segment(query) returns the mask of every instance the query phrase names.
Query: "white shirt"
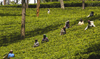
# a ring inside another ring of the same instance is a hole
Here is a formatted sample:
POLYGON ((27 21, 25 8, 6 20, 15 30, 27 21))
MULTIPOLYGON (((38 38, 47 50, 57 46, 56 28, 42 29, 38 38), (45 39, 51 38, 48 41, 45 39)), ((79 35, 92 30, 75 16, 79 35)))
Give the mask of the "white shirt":
POLYGON ((80 22, 82 21, 79 21, 78 25, 83 25, 84 23, 84 21, 80 22))
POLYGON ((92 22, 91 20, 89 25, 88 23, 88 25, 85 29, 85 30, 89 28, 90 27, 95 27, 93 20, 92 22))
POLYGON ((48 15, 50 12, 50 10, 48 10, 48 15))
POLYGON ((33 44, 36 46, 39 46, 39 42, 37 42, 33 44))

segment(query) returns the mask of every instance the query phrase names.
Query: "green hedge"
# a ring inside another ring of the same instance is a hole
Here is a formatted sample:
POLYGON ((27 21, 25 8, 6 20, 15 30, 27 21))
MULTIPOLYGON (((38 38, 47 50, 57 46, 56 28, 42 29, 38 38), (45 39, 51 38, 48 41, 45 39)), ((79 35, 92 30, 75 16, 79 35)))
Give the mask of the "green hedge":
MULTIPOLYGON (((47 3, 42 3, 40 4, 40 8, 59 8, 60 7, 60 2, 47 2, 47 3)), ((65 7, 81 7, 82 6, 82 1, 64 1, 64 5, 65 7)), ((87 1, 85 3, 86 8, 87 6, 100 6, 100 1, 87 1)), ((5 7, 22 7, 22 5, 6 5, 5 7)), ((29 8, 36 8, 36 6, 37 4, 29 4, 29 8)), ((4 6, 3 7, 4 7, 4 6)))

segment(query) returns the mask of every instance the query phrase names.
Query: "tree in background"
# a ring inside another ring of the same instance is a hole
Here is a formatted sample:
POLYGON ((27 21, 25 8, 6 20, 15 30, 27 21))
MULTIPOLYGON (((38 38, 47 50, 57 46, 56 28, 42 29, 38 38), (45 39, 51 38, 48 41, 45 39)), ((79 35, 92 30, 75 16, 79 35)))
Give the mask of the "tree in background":
POLYGON ((63 0, 60 0, 61 8, 64 9, 64 4, 63 0))
POLYGON ((50 2, 50 0, 45 0, 46 2, 50 2))
POLYGON ((28 8, 29 0, 27 0, 27 3, 26 8, 28 8))
POLYGON ((4 0, 4 5, 6 5, 6 0, 4 0))
POLYGON ((37 3, 37 10, 36 8, 37 14, 37 18, 39 15, 39 10, 40 4, 40 0, 38 0, 37 3))
POLYGON ((21 1, 19 0, 15 0, 10 2, 13 4, 18 4, 18 1, 21 1))
POLYGON ((13 5, 15 4, 15 1, 13 1, 9 2, 13 5))
POLYGON ((22 0, 22 15, 21 28, 21 39, 24 39, 25 37, 25 19, 26 9, 26 5, 25 0, 22 0))
POLYGON ((59 0, 44 0, 47 2, 52 2, 57 1, 59 0))
POLYGON ((85 9, 85 0, 82 0, 82 9, 85 9))
POLYGON ((43 3, 43 0, 40 1, 43 3))
POLYGON ((49 1, 52 2, 52 0, 49 1))
POLYGON ((0 2, 0 5, 2 5, 2 2, 0 2))
POLYGON ((36 0, 34 0, 34 3, 36 3, 36 0))
POLYGON ((51 0, 40 0, 41 3, 49 2, 51 0))
POLYGON ((18 4, 18 0, 16 0, 16 2, 14 3, 18 4))
POLYGON ((8 6, 9 4, 9 0, 8 1, 8 6))

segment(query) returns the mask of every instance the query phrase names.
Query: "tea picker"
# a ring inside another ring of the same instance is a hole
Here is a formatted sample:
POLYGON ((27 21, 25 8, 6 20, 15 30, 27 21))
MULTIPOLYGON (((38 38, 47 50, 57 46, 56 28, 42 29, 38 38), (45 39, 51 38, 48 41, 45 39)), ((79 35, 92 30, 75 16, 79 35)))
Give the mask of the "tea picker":
POLYGON ((41 43, 48 42, 49 41, 46 35, 44 33, 42 41, 41 42, 41 43))
POLYGON ((35 47, 39 46, 39 43, 37 39, 35 39, 35 42, 33 47, 35 47))
POLYGON ((64 26, 61 30, 60 35, 62 35, 66 34, 66 27, 64 26))
POLYGON ((50 14, 50 10, 49 8, 47 13, 50 14))
POLYGON ((94 12, 92 10, 91 13, 86 17, 89 17, 94 16, 94 12))
POLYGON ((69 20, 65 22, 66 29, 70 27, 69 24, 70 23, 69 20))
POLYGON ((90 27, 95 27, 94 22, 89 20, 88 21, 88 26, 84 29, 86 30, 90 27))
POLYGON ((11 51, 3 57, 3 59, 15 57, 14 53, 13 55, 13 50, 9 50, 11 51))
POLYGON ((79 25, 83 25, 84 23, 84 22, 81 18, 78 24, 79 25))

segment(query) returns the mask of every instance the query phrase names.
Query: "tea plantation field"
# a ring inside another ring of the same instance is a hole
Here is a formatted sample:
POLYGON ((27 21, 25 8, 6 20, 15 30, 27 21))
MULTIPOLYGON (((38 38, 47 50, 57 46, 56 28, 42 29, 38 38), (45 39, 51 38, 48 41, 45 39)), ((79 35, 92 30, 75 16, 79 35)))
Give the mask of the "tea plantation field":
POLYGON ((22 8, 18 8, 10 7, 9 8, 5 7, 1 7, 0 10, 0 59, 2 59, 4 55, 10 51, 12 49, 15 55, 15 57, 11 59, 100 59, 100 39, 100 7, 87 7, 83 11, 81 7, 67 7, 63 10, 60 8, 50 8, 51 13, 49 14, 47 14, 47 9, 49 8, 41 8, 40 11, 39 17, 36 17, 36 9, 34 8, 30 8, 26 9, 26 13, 25 28, 26 37, 24 40, 20 40, 21 22, 22 17, 21 16, 22 8), (70 20, 70 24, 71 28, 67 29, 66 32, 67 34, 61 36, 60 33, 61 28, 66 24, 64 23, 68 20, 70 20), (87 24, 87 20, 93 20, 96 27, 90 28, 85 31, 86 30, 84 30, 88 23, 87 24), (49 42, 43 43, 41 43, 42 37, 43 39, 43 34, 46 34, 49 40, 49 42), (35 48, 33 48, 35 38, 36 39, 38 39, 40 46, 35 48), (78 24, 79 19, 83 19, 85 22, 85 24, 81 26, 76 25, 78 24), (90 14, 91 11, 94 11, 95 16, 89 18, 85 17, 90 14))

